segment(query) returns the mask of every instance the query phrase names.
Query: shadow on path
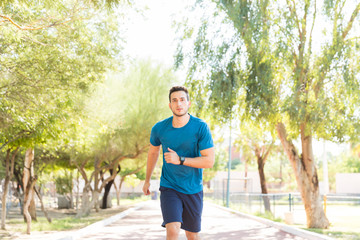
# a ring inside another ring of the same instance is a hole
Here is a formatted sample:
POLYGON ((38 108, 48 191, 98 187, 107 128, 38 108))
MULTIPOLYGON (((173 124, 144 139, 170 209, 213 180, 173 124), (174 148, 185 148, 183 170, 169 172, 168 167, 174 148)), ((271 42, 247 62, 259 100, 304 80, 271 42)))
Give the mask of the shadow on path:
MULTIPOLYGON (((205 203, 204 207, 202 224, 201 239, 206 240, 215 239, 213 240, 243 239, 247 240, 264 239, 279 239, 283 240, 292 239, 301 240, 302 238, 282 231, 258 222, 218 208, 210 204, 205 203)), ((160 225, 162 222, 161 212, 158 201, 150 201, 141 208, 127 216, 115 222, 100 229, 94 229, 94 233, 90 233, 79 238, 77 238, 82 240, 89 239, 113 240, 117 239, 126 240, 138 239, 151 240, 165 239, 165 229, 160 225)), ((181 231, 180 240, 186 239, 184 231, 181 231)))

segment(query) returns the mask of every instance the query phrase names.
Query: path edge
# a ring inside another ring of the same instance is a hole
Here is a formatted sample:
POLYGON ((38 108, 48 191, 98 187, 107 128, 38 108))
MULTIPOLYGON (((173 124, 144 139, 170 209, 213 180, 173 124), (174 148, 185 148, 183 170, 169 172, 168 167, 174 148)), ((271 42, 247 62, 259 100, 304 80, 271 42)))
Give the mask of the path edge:
POLYGON ((214 203, 206 202, 206 203, 223 210, 226 211, 231 212, 238 215, 257 221, 269 226, 276 228, 280 230, 300 237, 311 240, 334 240, 334 238, 329 237, 322 234, 312 232, 301 229, 294 227, 281 223, 272 221, 268 219, 263 218, 248 214, 232 209, 215 204, 214 203))
POLYGON ((91 234, 101 230, 101 228, 106 226, 116 221, 125 217, 131 213, 143 207, 149 200, 142 202, 136 204, 132 207, 128 209, 110 217, 94 223, 89 225, 74 232, 65 237, 62 237, 55 240, 75 240, 85 235, 91 234))

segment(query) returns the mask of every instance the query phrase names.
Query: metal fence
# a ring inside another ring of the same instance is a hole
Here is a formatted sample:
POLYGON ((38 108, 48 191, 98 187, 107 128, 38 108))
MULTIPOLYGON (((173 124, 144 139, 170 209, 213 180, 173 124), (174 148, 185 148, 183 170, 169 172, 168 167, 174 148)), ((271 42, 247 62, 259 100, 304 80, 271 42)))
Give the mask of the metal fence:
MULTIPOLYGON (((266 215, 264 200, 268 203, 268 208, 270 211, 273 218, 285 220, 285 213, 292 213, 294 224, 306 224, 306 214, 300 193, 286 193, 266 194, 254 193, 234 192, 230 192, 229 199, 229 207, 236 210, 255 215, 266 215)), ((350 194, 346 195, 334 194, 329 194, 325 196, 321 194, 322 203, 327 216, 332 223, 337 222, 341 222, 341 219, 346 220, 353 219, 353 222, 357 222, 360 230, 360 194, 350 194)), ((226 191, 220 190, 222 191, 215 191, 205 194, 206 197, 224 206, 226 205, 226 191)))

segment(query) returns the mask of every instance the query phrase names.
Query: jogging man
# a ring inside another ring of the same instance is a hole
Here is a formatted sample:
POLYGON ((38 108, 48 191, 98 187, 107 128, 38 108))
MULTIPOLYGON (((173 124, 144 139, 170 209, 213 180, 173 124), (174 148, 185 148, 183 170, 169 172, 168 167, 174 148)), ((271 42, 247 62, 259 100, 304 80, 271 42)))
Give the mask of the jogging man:
POLYGON ((158 158, 160 153, 160 146, 162 146, 163 152, 163 164, 160 182, 160 197, 163 220, 162 226, 166 228, 166 234, 168 240, 178 239, 180 228, 185 230, 187 239, 200 239, 199 234, 201 227, 201 219, 203 204, 203 193, 202 178, 203 168, 211 168, 214 163, 214 146, 211 134, 207 124, 202 120, 189 114, 188 110, 191 104, 189 97, 188 91, 185 87, 179 86, 171 88, 169 92, 169 107, 174 115, 159 122, 154 125, 151 131, 150 142, 150 146, 147 163, 146 178, 143 188, 144 195, 149 195, 150 180, 158 158))

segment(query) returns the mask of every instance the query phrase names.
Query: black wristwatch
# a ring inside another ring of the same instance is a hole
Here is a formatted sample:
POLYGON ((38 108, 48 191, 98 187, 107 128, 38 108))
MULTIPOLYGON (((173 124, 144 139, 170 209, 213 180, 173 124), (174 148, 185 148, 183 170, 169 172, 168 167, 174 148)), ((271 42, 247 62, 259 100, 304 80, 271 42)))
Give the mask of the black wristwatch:
POLYGON ((185 161, 185 157, 180 157, 180 165, 183 165, 185 161))

